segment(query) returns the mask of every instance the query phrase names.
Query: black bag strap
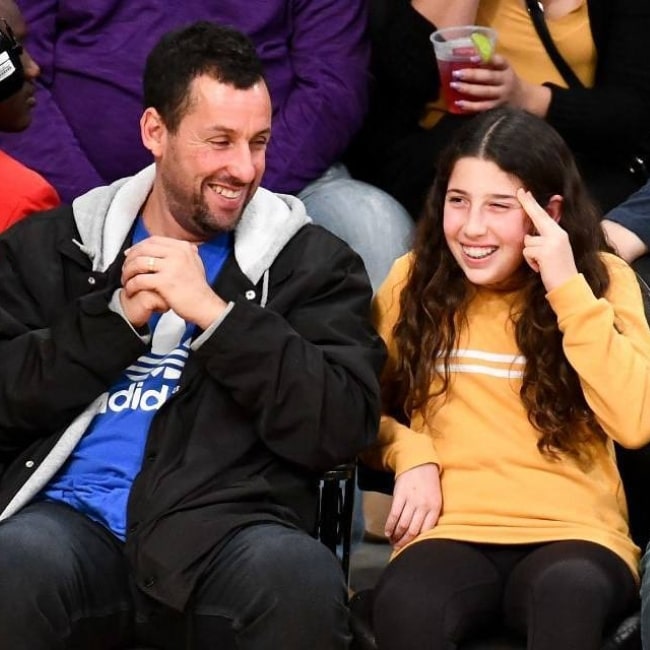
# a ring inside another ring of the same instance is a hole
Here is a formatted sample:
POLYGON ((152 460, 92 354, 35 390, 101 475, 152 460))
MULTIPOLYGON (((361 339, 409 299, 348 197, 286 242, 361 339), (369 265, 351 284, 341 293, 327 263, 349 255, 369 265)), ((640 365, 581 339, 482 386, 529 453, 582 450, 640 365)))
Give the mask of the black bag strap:
POLYGON ((543 5, 537 0, 526 0, 527 9, 539 37, 553 63, 569 87, 584 87, 582 83, 561 55, 552 39, 545 20, 543 5))

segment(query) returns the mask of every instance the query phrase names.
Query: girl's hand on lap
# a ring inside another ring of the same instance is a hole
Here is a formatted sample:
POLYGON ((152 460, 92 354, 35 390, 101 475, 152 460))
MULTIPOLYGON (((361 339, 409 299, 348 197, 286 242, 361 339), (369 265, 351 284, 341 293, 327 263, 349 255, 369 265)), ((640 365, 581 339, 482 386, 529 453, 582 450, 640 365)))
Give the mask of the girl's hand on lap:
POLYGON ((438 520, 442 505, 442 500, 439 469, 435 463, 427 463, 408 470, 399 475, 395 481, 392 504, 385 526, 385 534, 396 549, 402 548, 421 533, 434 527, 438 520))

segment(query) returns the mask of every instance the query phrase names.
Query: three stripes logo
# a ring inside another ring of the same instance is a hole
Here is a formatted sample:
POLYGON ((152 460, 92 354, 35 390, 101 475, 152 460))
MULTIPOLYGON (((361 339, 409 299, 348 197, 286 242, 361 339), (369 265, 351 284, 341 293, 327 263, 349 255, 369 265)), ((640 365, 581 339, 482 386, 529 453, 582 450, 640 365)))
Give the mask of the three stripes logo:
POLYGON ((167 354, 158 354, 152 351, 143 355, 133 364, 127 368, 124 374, 129 381, 126 385, 122 384, 114 391, 106 395, 106 399, 99 409, 100 413, 112 412, 117 413, 128 410, 156 411, 178 389, 177 385, 183 369, 189 355, 190 338, 167 354))

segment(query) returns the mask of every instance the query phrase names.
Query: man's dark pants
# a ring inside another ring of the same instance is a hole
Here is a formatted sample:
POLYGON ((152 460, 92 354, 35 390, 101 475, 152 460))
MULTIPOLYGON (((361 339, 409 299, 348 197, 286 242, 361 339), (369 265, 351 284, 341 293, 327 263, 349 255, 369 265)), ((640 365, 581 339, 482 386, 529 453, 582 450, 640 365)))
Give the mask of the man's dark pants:
POLYGON ((272 650, 335 650, 347 648, 350 642, 345 586, 338 560, 322 544, 305 533, 273 523, 260 524, 241 529, 222 548, 207 574, 202 577, 187 612, 180 614, 150 600, 135 612, 131 579, 120 541, 103 527, 64 504, 37 501, 0 524, 0 632, 3 647, 20 650, 100 650, 126 647, 135 641, 165 650, 272 650))

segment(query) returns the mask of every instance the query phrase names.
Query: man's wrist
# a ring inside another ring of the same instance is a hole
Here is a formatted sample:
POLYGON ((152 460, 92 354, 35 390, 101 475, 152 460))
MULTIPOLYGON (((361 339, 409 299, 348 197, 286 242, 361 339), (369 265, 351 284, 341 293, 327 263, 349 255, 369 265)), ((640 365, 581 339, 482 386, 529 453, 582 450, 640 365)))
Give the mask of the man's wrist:
POLYGON ((143 323, 137 323, 130 319, 124 305, 125 296, 122 288, 118 288, 114 292, 109 303, 109 309, 120 316, 125 320, 138 336, 145 340, 150 334, 147 318, 143 323))
POLYGON ((210 296, 204 301, 202 301, 196 314, 192 320, 197 326, 204 330, 208 329, 215 321, 220 320, 226 310, 228 304, 217 295, 211 292, 210 296))

